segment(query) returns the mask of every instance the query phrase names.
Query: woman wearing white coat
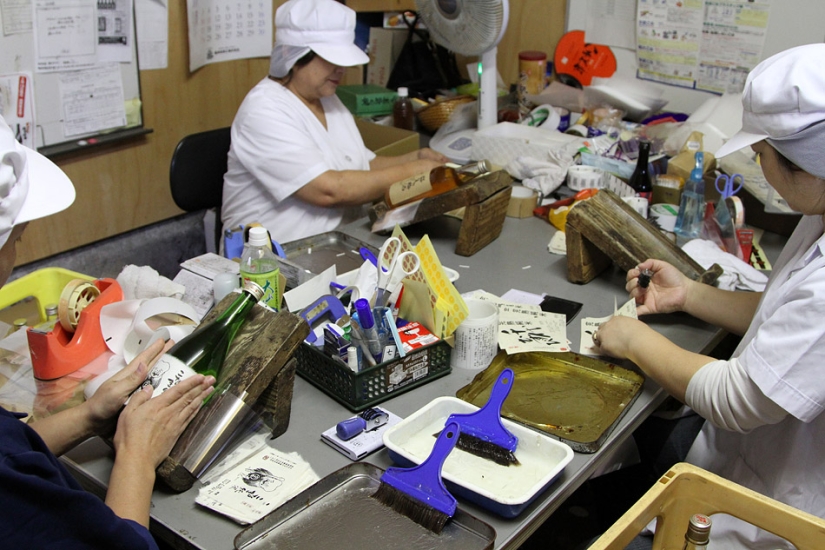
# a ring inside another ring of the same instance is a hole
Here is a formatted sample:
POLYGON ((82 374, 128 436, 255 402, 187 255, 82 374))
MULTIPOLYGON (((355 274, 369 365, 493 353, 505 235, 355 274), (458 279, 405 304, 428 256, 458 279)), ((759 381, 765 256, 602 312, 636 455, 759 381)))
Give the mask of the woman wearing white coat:
POLYGON ((367 63, 369 57, 355 45, 355 12, 335 0, 290 0, 278 8, 275 19, 276 37, 271 59, 269 76, 254 87, 243 101, 232 124, 228 168, 224 180, 222 216, 224 230, 255 222, 261 223, 277 241, 285 242, 332 230, 363 215, 361 206, 382 197, 391 183, 425 172, 448 161, 443 155, 427 148, 396 157, 377 156, 366 148, 351 114, 335 94, 346 67, 367 63))
MULTIPOLYGON (((744 337, 729 361, 720 361, 682 349, 640 321, 616 316, 594 333, 594 340, 608 355, 631 360, 669 392, 708 420, 688 453, 687 461, 804 511, 825 517, 825 340, 825 138, 825 44, 814 44, 786 50, 760 63, 749 75, 743 93, 743 128, 716 153, 718 158, 750 145, 759 157, 764 176, 793 209, 804 215, 775 265, 764 293, 728 292, 692 281, 664 261, 648 260, 628 272, 627 290, 635 297, 640 315, 682 311, 744 337), (655 272, 647 289, 638 285, 640 269, 649 269, 655 272)), ((772 535, 729 516, 714 518, 711 546, 721 548, 792 548, 772 535)))

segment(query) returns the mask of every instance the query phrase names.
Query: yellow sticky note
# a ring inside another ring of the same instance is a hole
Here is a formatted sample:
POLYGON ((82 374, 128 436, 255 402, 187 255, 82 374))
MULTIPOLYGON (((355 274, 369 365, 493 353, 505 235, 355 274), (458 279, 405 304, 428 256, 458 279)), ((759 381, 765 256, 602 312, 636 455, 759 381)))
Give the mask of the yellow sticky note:
POLYGON ((426 284, 418 281, 407 279, 404 284, 404 290, 399 308, 399 316, 404 319, 421 323, 425 327, 432 333, 437 336, 440 334, 437 330, 437 324, 434 318, 434 311, 429 304, 429 298, 430 292, 426 284))

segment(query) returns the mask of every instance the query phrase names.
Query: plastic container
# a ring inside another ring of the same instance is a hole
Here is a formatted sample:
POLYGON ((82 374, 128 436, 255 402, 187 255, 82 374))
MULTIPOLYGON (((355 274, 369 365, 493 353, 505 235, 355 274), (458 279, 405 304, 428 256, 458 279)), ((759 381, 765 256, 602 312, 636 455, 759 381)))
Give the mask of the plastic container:
POLYGON ((264 295, 260 302, 277 311, 280 307, 282 298, 279 280, 280 276, 280 264, 277 256, 271 249, 271 242, 268 231, 264 227, 257 226, 249 229, 248 241, 243 251, 240 262, 240 274, 243 280, 251 280, 264 289, 264 295))
MULTIPOLYGON (((34 298, 30 307, 35 318, 29 320, 32 326, 46 321, 48 316, 45 310, 46 305, 58 303, 62 292, 67 283, 75 279, 81 279, 93 282, 94 277, 58 267, 39 269, 4 285, 0 291, 0 311, 28 298, 34 298)), ((12 313, 12 318, 6 321, 10 324, 21 315, 12 313)))
POLYGON ((409 92, 407 87, 399 87, 397 91, 397 97, 393 106, 393 126, 399 128, 411 131, 415 129, 415 115, 412 103, 409 97, 409 92))
POLYGON ((451 348, 446 342, 440 341, 434 344, 415 350, 404 357, 385 362, 355 373, 349 367, 307 344, 301 344, 295 355, 297 362, 297 373, 353 412, 358 412, 378 404, 394 396, 434 380, 451 372, 450 359, 451 348))
MULTIPOLYGON (((504 466, 456 448, 447 458, 442 469, 442 477, 448 490, 454 495, 467 499, 501 516, 509 518, 516 517, 559 476, 575 454, 571 447, 549 435, 535 431, 521 424, 502 418, 503 425, 520 440, 515 454, 521 465, 504 466)), ((425 460, 435 442, 434 434, 440 432, 450 414, 475 412, 479 408, 456 397, 444 396, 435 399, 385 432, 383 440, 393 462, 402 466, 411 466, 425 460)))
MULTIPOLYGON (((801 511, 687 463, 680 463, 675 465, 654 484, 652 488, 606 531, 589 549, 600 550, 623 548, 653 519, 659 518, 653 544, 653 550, 682 548, 689 519, 695 512, 710 515, 717 513, 729 514, 783 537, 795 545, 798 550, 815 550, 825 548, 825 520, 801 511)), ((713 533, 711 532, 711 547, 713 547, 713 533)))

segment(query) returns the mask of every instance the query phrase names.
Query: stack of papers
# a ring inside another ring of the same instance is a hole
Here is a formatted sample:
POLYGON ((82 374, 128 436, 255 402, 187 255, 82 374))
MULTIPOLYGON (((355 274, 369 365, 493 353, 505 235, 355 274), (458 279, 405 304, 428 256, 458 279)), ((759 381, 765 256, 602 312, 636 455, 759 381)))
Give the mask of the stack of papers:
POLYGON ((259 433, 248 440, 217 465, 202 480, 204 484, 195 500, 197 504, 211 509, 243 525, 253 523, 321 479, 298 453, 283 453, 269 446, 265 433, 259 433))

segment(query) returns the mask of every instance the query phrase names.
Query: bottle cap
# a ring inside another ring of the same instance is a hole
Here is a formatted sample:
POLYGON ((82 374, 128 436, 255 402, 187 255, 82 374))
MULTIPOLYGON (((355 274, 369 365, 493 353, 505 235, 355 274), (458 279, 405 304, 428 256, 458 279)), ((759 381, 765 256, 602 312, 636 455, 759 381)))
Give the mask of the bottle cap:
POLYGON ((259 302, 264 295, 264 289, 260 285, 255 282, 251 280, 244 280, 243 290, 249 293, 259 302))
POLYGON ((409 95, 409 91, 407 87, 399 87, 397 91, 397 95, 400 97, 408 97, 409 95))
POLYGON ((370 306, 369 301, 363 298, 359 298, 355 303, 355 307, 358 314, 359 322, 364 329, 369 329, 373 327, 375 322, 370 306))
POLYGON ((269 235, 267 229, 263 227, 258 226, 250 228, 249 232, 248 241, 248 245, 253 246, 267 246, 270 242, 269 235))

